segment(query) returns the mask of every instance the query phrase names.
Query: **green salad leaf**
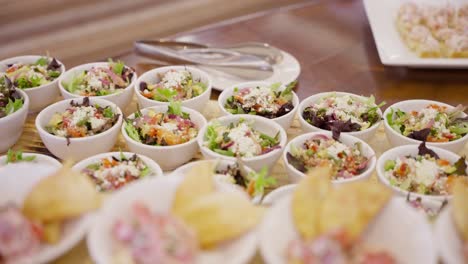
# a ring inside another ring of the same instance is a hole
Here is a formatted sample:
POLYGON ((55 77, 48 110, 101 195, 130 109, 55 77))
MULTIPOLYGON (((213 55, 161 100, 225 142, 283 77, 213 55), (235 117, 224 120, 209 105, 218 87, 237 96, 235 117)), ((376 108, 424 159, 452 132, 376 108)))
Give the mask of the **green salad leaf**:
POLYGON ((10 163, 23 162, 28 162, 32 161, 36 159, 36 157, 35 155, 31 155, 26 157, 23 156, 23 152, 21 151, 15 151, 11 149, 9 149, 7 153, 7 157, 5 162, 6 164, 10 163))
POLYGON ((123 71, 125 67, 125 64, 120 60, 119 60, 116 62, 114 62, 110 57, 107 62, 111 65, 113 72, 119 75, 122 75, 123 71))
POLYGON ((219 144, 217 142, 218 132, 217 134, 216 127, 220 125, 217 123, 212 123, 212 124, 207 126, 207 131, 206 129, 205 137, 208 142, 208 145, 209 149, 213 150, 219 148, 219 144))
POLYGON ((112 118, 114 115, 114 113, 111 107, 106 107, 105 109, 104 107, 103 113, 104 117, 108 118, 112 118))
POLYGON ((33 64, 37 65, 44 66, 48 65, 49 62, 48 59, 49 58, 43 57, 40 58, 33 64))
POLYGON ((292 81, 294 82, 289 83, 283 91, 281 92, 280 97, 282 97, 288 101, 292 100, 293 94, 293 90, 296 86, 297 85, 297 81, 292 81))
POLYGON ((72 93, 76 93, 74 92, 79 89, 79 85, 83 82, 86 75, 84 71, 76 75, 74 75, 68 83, 64 81, 62 84, 66 90, 67 90, 72 93))
POLYGON ((7 105, 5 107, 5 111, 6 115, 9 115, 15 112, 20 109, 23 105, 23 99, 19 99, 11 100, 9 97, 7 105))
POLYGON ((170 114, 173 114, 181 117, 185 119, 189 119, 190 117, 191 116, 187 113, 182 111, 182 106, 180 101, 173 101, 169 103, 168 107, 168 111, 166 111, 170 114))
POLYGON ((158 88, 157 87, 156 92, 153 97, 153 99, 159 101, 168 102, 173 101, 174 97, 177 95, 177 91, 169 88, 158 88))
POLYGON ((124 128, 127 133, 129 137, 136 141, 141 143, 142 142, 139 134, 137 130, 129 121, 125 121, 125 126, 124 128))
POLYGON ((275 178, 271 177, 268 176, 268 169, 265 165, 258 173, 254 172, 252 172, 248 175, 255 181, 254 186, 254 195, 260 195, 264 193, 266 188, 273 186, 277 183, 275 178))
POLYGON ((141 171, 141 173, 140 177, 144 177, 150 174, 151 173, 151 169, 147 166, 141 171))

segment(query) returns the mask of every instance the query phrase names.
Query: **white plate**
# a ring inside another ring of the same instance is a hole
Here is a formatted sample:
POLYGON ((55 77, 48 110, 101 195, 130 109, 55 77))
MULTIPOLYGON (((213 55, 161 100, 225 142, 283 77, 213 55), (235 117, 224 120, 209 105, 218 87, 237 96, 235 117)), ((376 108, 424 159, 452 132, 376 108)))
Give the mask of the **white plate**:
MULTIPOLYGON (((4 165, 5 156, 0 157, 1 166, 0 167, 0 206, 4 205, 10 201, 17 205, 21 205, 25 197, 34 185, 44 178, 50 175, 60 168, 61 164, 55 160, 44 155, 37 155, 36 161, 32 162, 21 162, 4 165)), ((66 223, 64 229, 61 240, 55 245, 49 245, 45 244, 41 245, 37 252, 31 256, 21 258, 14 262, 16 264, 47 263, 57 258, 69 250, 81 240, 85 234, 90 221, 89 217, 85 216, 76 220, 66 223)), ((23 154, 26 156, 31 154, 23 154)))
MULTIPOLYGON (((364 0, 365 9, 373 34, 381 62, 385 65, 414 67, 423 68, 468 68, 468 59, 462 58, 458 59, 448 58, 420 58, 410 50, 406 46, 400 37, 395 25, 395 21, 399 7, 409 0, 364 0)), ((450 2, 456 6, 462 3, 468 3, 468 0, 411 0, 416 3, 437 4, 443 5, 450 2)))
MULTIPOLYGON (((135 201, 140 201, 151 207, 151 211, 160 212, 165 212, 169 211, 172 203, 173 197, 178 185, 181 181, 183 177, 160 177, 136 182, 130 184, 125 188, 108 199, 101 210, 98 214, 88 236, 87 243, 90 254, 96 264, 102 264, 112 263, 113 251, 113 242, 111 236, 112 223, 127 214, 135 201)), ((208 251, 204 250, 198 254, 196 264, 242 264, 247 263, 255 253, 257 241, 255 231, 251 231, 235 240, 208 251)), ((231 190, 237 192, 241 195, 246 195, 231 186, 231 190)))
POLYGON ((462 251, 462 243, 461 238, 457 230, 452 217, 452 206, 447 206, 439 216, 435 224, 435 238, 437 242, 438 246, 439 252, 444 262, 448 264, 462 264, 464 263, 462 251))
MULTIPOLYGON (((385 249, 399 261, 398 263, 416 263, 437 264, 437 258, 436 249, 430 225, 425 217, 409 207, 402 199, 392 198, 383 210, 372 222, 364 234, 362 239, 365 244, 385 249)), ((267 213, 259 231, 260 237, 259 241, 261 254, 266 263, 273 264, 283 264, 287 263, 285 254, 289 243, 300 236, 294 226, 291 213, 291 194, 283 198, 275 204, 267 213)))
MULTIPOLYGON (((278 64, 273 66, 274 71, 273 75, 268 78, 264 80, 255 80, 258 81, 264 81, 273 83, 280 82, 286 84, 296 80, 299 76, 301 69, 300 65, 297 59, 293 56, 285 51, 281 51, 283 56, 283 60, 278 64)), ((197 67, 211 75, 212 81, 213 89, 220 91, 240 83, 253 80, 247 80, 218 71, 207 67, 197 66, 197 67)))

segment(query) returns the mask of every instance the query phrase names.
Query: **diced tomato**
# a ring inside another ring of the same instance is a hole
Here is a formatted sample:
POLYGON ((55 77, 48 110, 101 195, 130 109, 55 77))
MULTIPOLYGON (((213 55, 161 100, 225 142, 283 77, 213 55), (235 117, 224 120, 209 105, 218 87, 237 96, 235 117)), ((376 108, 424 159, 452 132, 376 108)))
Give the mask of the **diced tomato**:
POLYGON ((31 223, 31 226, 32 230, 37 237, 38 237, 41 241, 44 235, 44 232, 43 227, 39 224, 35 223, 31 223))
POLYGON ((445 138, 440 138, 434 137, 430 135, 427 137, 427 141, 430 142, 448 142, 449 140, 450 139, 443 137, 445 138))
POLYGON ((255 189, 255 181, 253 180, 251 181, 250 181, 248 186, 247 187, 247 192, 251 197, 254 193, 255 189))
POLYGON ((395 172, 395 176, 402 177, 406 177, 407 174, 409 169, 408 164, 404 163, 402 163, 397 169, 395 172))
POLYGON ((443 159, 439 159, 436 161, 439 166, 445 166, 450 165, 450 162, 447 160, 443 159))

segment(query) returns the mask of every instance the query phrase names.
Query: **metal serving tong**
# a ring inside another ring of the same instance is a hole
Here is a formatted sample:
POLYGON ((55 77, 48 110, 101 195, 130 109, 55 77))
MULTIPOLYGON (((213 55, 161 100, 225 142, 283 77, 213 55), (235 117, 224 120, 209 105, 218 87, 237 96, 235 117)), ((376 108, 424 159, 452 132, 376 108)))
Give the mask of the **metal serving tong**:
POLYGON ((151 59, 170 64, 199 65, 205 67, 211 68, 249 80, 264 79, 270 77, 273 73, 273 65, 277 64, 282 61, 283 57, 281 51, 265 43, 252 42, 242 43, 226 46, 217 47, 194 43, 186 42, 159 40, 142 40, 134 42, 134 47, 137 54, 151 59))

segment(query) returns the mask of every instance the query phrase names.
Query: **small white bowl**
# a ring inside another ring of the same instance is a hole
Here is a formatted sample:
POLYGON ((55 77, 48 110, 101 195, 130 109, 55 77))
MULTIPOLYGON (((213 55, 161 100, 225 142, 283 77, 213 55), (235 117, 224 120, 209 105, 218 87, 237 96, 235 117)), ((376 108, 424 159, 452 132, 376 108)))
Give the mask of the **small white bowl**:
MULTIPOLYGON (((370 160, 365 171, 358 175, 348 179, 336 180, 331 181, 337 183, 346 183, 368 179, 374 171, 377 162, 376 155, 374 151, 367 143, 360 139, 344 133, 340 134, 340 142, 348 146, 352 146, 356 143, 361 143, 362 149, 364 156, 368 157, 370 160)), ((305 134, 298 136, 290 141, 286 146, 285 150, 283 153, 283 160, 289 177, 291 182, 297 182, 301 180, 305 175, 289 163, 287 159, 287 153, 289 152, 292 145, 296 146, 297 148, 301 148, 303 145, 303 143, 312 137, 318 135, 325 135, 332 139, 332 133, 328 131, 323 131, 319 132, 313 132, 305 134)))
MULTIPOLYGON (((373 219, 364 233, 361 240, 367 245, 379 248, 386 250, 398 260, 398 263, 418 263, 437 264, 437 259, 436 248, 432 233, 431 227, 425 216, 414 210, 401 199, 392 198, 375 219, 373 219)), ((260 251, 265 263, 274 264, 282 264, 287 263, 286 254, 289 243, 294 240, 300 237, 294 225, 291 212, 291 195, 288 195, 276 203, 266 214, 263 222, 260 226, 259 235, 260 251)))
MULTIPOLYGON (((36 159, 31 162, 24 162, 10 163, 6 165, 0 165, 0 207, 9 203, 13 203, 21 207, 25 198, 33 186, 43 179, 49 176, 58 170, 62 165, 56 160, 45 155, 30 153, 23 153, 24 156, 36 155, 36 159)), ((53 260, 66 253, 83 239, 92 220, 92 216, 88 213, 78 218, 67 220, 64 226, 60 241, 56 244, 41 243, 38 249, 34 254, 25 256, 12 262, 20 264, 36 263, 41 264, 53 262, 53 260)), ((2 164, 4 164, 5 156, 0 158, 2 164)))
MULTIPOLYGON (((138 142, 129 137, 125 130, 125 126, 122 126, 121 131, 123 136, 130 151, 136 153, 144 155, 152 159, 158 163, 164 171, 172 170, 189 161, 196 155, 199 149, 196 138, 194 138, 187 142, 181 144, 170 146, 154 146, 138 142)), ((202 127, 206 125, 206 119, 198 112, 190 108, 182 107, 182 111, 187 113, 190 115, 190 119, 196 126, 199 134, 202 127)), ((149 107, 141 110, 144 115, 146 113, 151 109, 157 112, 167 112, 168 106, 166 105, 160 105, 158 106, 149 107)), ((133 112, 128 118, 134 118, 134 113, 133 112)))
POLYGON ((236 157, 230 157, 219 154, 211 150, 205 146, 205 135, 207 127, 214 122, 218 122, 222 125, 226 126, 232 123, 238 123, 241 118, 247 121, 253 121, 252 128, 273 138, 279 131, 279 144, 280 148, 272 150, 271 152, 250 158, 242 158, 246 165, 257 171, 261 170, 265 166, 271 169, 276 161, 278 160, 286 145, 287 137, 285 130, 277 123, 269 119, 263 117, 251 115, 228 115, 230 116, 225 116, 211 120, 208 124, 201 129, 197 138, 198 144, 204 157, 208 159, 224 159, 232 161, 236 161, 236 157))
MULTIPOLYGON (((228 111, 226 110, 224 106, 228 98, 233 95, 235 87, 239 89, 248 88, 253 88, 258 86, 262 87, 269 87, 273 84, 271 83, 260 81, 256 82, 249 82, 243 83, 230 87, 226 89, 219 95, 218 100, 218 104, 221 111, 224 115, 233 115, 228 111)), ((294 117, 299 105, 299 98, 294 91, 293 94, 292 103, 294 107, 290 112, 283 116, 270 119, 281 125, 286 131, 290 126, 294 119, 294 117)), ((283 84, 279 89, 280 92, 287 87, 283 84)))
MULTIPOLYGON (((342 92, 326 92, 322 93, 319 93, 311 96, 303 100, 299 106, 298 111, 298 115, 299 121, 304 132, 310 132, 329 131, 317 127, 312 125, 305 120, 302 115, 303 115, 304 109, 316 103, 322 98, 331 94, 335 94, 338 97, 349 95, 354 97, 366 99, 366 97, 350 93, 342 92)), ((342 134, 350 135, 358 138, 362 140, 367 141, 374 136, 381 122, 379 121, 370 127, 362 131, 346 132, 342 132, 342 134)), ((382 112, 380 108, 378 111, 379 115, 382 116, 382 112)))
POLYGON ((262 201, 262 205, 266 206, 271 205, 273 205, 285 197, 291 194, 294 190, 297 185, 298 184, 289 184, 282 186, 275 189, 266 195, 262 201))
MULTIPOLYGON (((195 166, 207 163, 211 163, 214 161, 212 160, 198 160, 200 161, 196 161, 188 163, 176 169, 171 173, 171 178, 173 175, 177 177, 184 176, 195 166)), ((228 166, 233 166, 237 163, 234 161, 222 159, 217 161, 216 160, 217 164, 216 170, 223 170, 227 169, 228 166)), ((264 194, 260 194, 253 197, 251 197, 253 203, 256 204, 260 203, 261 200, 264 194)), ((246 166, 245 168, 248 173, 255 172, 254 170, 249 167, 246 166)), ((230 184, 233 186, 245 192, 245 190, 241 187, 235 184, 230 184)), ((218 182, 225 183, 224 181, 220 181, 218 182)))
POLYGON ((452 264, 461 264, 465 263, 463 253, 463 243, 461 237, 458 230, 454 223, 452 211, 453 207, 448 205, 441 213, 436 221, 434 231, 435 236, 435 240, 438 246, 438 250, 443 261, 443 263, 452 264))
POLYGON ((201 94, 193 98, 181 101, 182 106, 193 109, 197 111, 202 112, 205 107, 210 99, 211 92, 212 88, 212 82, 210 76, 205 72, 193 67, 187 66, 167 66, 165 67, 156 68, 145 73, 139 77, 134 88, 138 101, 142 108, 146 108, 152 106, 168 105, 168 102, 163 102, 150 99, 143 96, 140 91, 140 86, 141 82, 145 82, 151 84, 158 83, 160 80, 158 74, 163 74, 170 70, 185 70, 189 71, 192 75, 194 79, 200 79, 206 86, 206 90, 201 94))
POLYGON ((11 114, 0 119, 0 153, 5 152, 12 146, 16 143, 22 134, 26 120, 30 103, 28 95, 21 89, 16 89, 21 95, 23 99, 23 106, 15 112, 11 114))
MULTIPOLYGON (((59 96, 58 81, 61 76, 65 73, 65 68, 64 64, 56 59, 61 65, 60 72, 61 70, 61 75, 53 81, 47 84, 32 88, 23 89, 24 92, 29 96, 30 100, 29 112, 33 113, 38 112, 47 106, 53 103, 57 100, 59 96)), ((45 56, 31 55, 26 56, 20 56, 7 59, 0 62, 0 72, 4 72, 8 64, 21 63, 35 63, 36 61, 45 56)))
MULTIPOLYGON (((409 138, 397 132, 388 124, 387 115, 390 113, 391 109, 400 109, 406 112, 414 111, 418 111, 422 109, 431 104, 435 104, 443 106, 446 106, 448 110, 455 108, 450 105, 443 103, 435 101, 427 100, 406 100, 394 104, 388 107, 385 111, 383 115, 385 132, 388 139, 392 146, 399 146, 411 144, 417 144, 421 143, 421 141, 409 138)), ((463 149, 468 141, 468 134, 463 137, 459 139, 453 141, 447 142, 426 142, 427 147, 437 147, 458 153, 463 149)), ((466 117, 466 113, 462 113, 462 117, 466 117)))
POLYGON ((115 114, 119 114, 120 115, 116 123, 109 129, 99 134, 80 138, 69 138, 71 144, 67 145, 67 139, 49 133, 45 128, 52 117, 56 112, 63 113, 70 105, 71 101, 80 102, 84 99, 78 98, 76 99, 71 99, 63 100, 49 106, 40 112, 36 118, 35 123, 36 128, 44 144, 49 151, 60 159, 66 159, 81 160, 96 154, 110 151, 116 142, 123 119, 121 110, 114 104, 106 100, 95 98, 89 98, 90 104, 92 105, 97 104, 102 107, 111 106, 115 114))
MULTIPOLYGON (((110 63, 106 62, 94 62, 96 63, 91 63, 80 65, 70 69, 60 76, 58 84, 62 95, 65 99, 81 98, 86 96, 74 94, 65 89, 63 84, 68 82, 75 76, 86 70, 89 70, 93 67, 108 67, 110 63)), ((102 96, 87 96, 91 98, 94 97, 107 100, 117 105, 120 109, 124 110, 130 103, 133 97, 133 88, 138 79, 136 70, 133 75, 132 79, 129 85, 125 88, 116 93, 108 95, 102 96)), ((124 66, 128 68, 128 66, 124 66)))
MULTIPOLYGON (((59 161, 52 157, 43 154, 35 153, 22 153, 23 158, 28 157, 35 156, 34 160, 30 161, 17 161, 13 163, 24 163, 32 166, 35 165, 39 164, 44 165, 49 165, 53 167, 58 168, 62 167, 62 165, 59 161)), ((7 156, 8 155, 2 155, 4 156, 0 156, 0 167, 4 166, 8 166, 8 164, 6 164, 7 156)))
MULTIPOLYGON (((79 162, 72 167, 73 170, 80 172, 88 166, 88 165, 100 162, 104 158, 108 158, 113 156, 115 157, 119 157, 122 155, 127 158, 131 158, 136 153, 126 152, 108 152, 106 153, 98 154, 91 157, 85 159, 79 162)), ((163 176, 162 170, 156 162, 149 158, 143 155, 136 154, 150 169, 151 173, 144 178, 139 180, 149 179, 149 177, 156 176, 163 176)))
MULTIPOLYGON (((396 147, 388 150, 381 155, 378 160, 376 168, 378 177, 381 182, 388 187, 392 189, 396 193, 402 196, 406 197, 409 192, 401 189, 395 186, 392 186, 389 181, 385 176, 384 164, 388 160, 394 160, 398 157, 407 156, 416 156, 418 153, 418 145, 412 144, 414 145, 409 145, 396 147)), ((439 157, 447 160, 451 162, 452 164, 458 160, 461 157, 447 150, 435 147, 430 146, 429 148, 436 152, 439 156, 439 157)), ((440 201, 443 201, 447 199, 451 199, 452 195, 444 196, 446 195, 424 195, 416 193, 411 192, 410 194, 411 198, 420 197, 424 200, 432 199, 440 201)))
MULTIPOLYGON (((112 263, 115 252, 113 246, 115 243, 111 235, 111 230, 114 222, 118 219, 128 217, 131 207, 134 202, 139 201, 146 205, 154 212, 164 213, 170 211, 174 194, 182 178, 180 177, 158 177, 144 182, 136 182, 131 184, 126 188, 109 198, 99 212, 89 233, 87 240, 88 249, 93 260, 98 264, 103 264, 112 263)), ((200 264, 244 264, 248 263, 255 253, 257 241, 255 229, 234 240, 228 242, 218 247, 208 250, 201 250, 197 256, 195 263, 200 264)), ((243 196, 243 191, 238 193, 243 196)), ((231 189, 234 193, 237 189, 231 189)))

